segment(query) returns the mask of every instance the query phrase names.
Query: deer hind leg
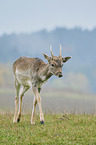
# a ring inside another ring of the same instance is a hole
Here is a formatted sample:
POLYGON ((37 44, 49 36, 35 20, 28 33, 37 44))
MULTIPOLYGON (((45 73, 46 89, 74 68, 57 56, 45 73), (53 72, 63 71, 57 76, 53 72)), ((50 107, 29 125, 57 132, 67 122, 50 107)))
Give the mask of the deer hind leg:
MULTIPOLYGON (((33 90, 34 94, 37 99, 38 104, 39 106, 40 116, 40 120, 41 124, 44 124, 44 116, 42 110, 41 102, 41 98, 39 93, 37 89, 38 88, 33 88, 33 90)), ((31 120, 31 124, 34 117, 32 115, 31 120)), ((33 111, 31 112, 34 112, 34 105, 33 107, 33 111)))
POLYGON ((15 81, 15 86, 16 90, 15 103, 15 111, 13 121, 13 123, 17 122, 16 118, 18 109, 18 103, 19 97, 20 85, 16 79, 15 81))
POLYGON ((29 86, 25 87, 26 86, 22 86, 20 90, 19 99, 19 109, 17 118, 17 122, 19 122, 21 117, 22 104, 22 100, 25 92, 30 88, 29 86))

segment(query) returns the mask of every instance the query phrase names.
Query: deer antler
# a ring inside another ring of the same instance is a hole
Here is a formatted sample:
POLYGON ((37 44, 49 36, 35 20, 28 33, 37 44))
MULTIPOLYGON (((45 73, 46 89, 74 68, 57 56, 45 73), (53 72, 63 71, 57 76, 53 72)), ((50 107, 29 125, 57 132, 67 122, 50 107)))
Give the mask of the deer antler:
POLYGON ((62 48, 60 43, 60 52, 59 57, 61 57, 61 52, 62 48))
POLYGON ((52 50, 52 46, 50 44, 50 50, 52 58, 53 58, 54 54, 53 56, 52 50))

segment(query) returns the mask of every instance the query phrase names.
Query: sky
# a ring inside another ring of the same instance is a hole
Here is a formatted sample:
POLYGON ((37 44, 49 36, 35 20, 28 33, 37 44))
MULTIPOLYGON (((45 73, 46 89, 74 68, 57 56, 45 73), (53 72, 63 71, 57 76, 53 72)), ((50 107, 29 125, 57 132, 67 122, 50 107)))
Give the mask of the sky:
POLYGON ((30 33, 42 30, 43 29, 45 29, 49 31, 56 28, 57 27, 65 27, 70 29, 76 27, 80 27, 83 29, 93 30, 96 26, 96 0, 0 0, 0 35, 3 35, 4 33, 8 34, 15 33, 30 33))

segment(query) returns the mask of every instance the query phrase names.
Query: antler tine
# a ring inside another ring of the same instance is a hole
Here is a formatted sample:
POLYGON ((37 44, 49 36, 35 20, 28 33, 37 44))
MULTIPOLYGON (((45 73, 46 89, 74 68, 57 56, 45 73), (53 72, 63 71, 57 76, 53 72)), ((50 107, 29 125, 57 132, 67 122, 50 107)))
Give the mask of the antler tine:
POLYGON ((52 52, 52 46, 50 44, 50 50, 52 58, 54 56, 52 52))
POLYGON ((60 52, 59 57, 61 57, 61 52, 62 48, 60 43, 60 52))

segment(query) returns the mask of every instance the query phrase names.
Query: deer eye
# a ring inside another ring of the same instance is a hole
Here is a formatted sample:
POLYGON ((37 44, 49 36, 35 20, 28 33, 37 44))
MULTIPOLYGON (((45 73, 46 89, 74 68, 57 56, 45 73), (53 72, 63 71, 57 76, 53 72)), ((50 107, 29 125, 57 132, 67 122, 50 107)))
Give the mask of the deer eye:
POLYGON ((55 66, 52 62, 51 66, 55 66))

